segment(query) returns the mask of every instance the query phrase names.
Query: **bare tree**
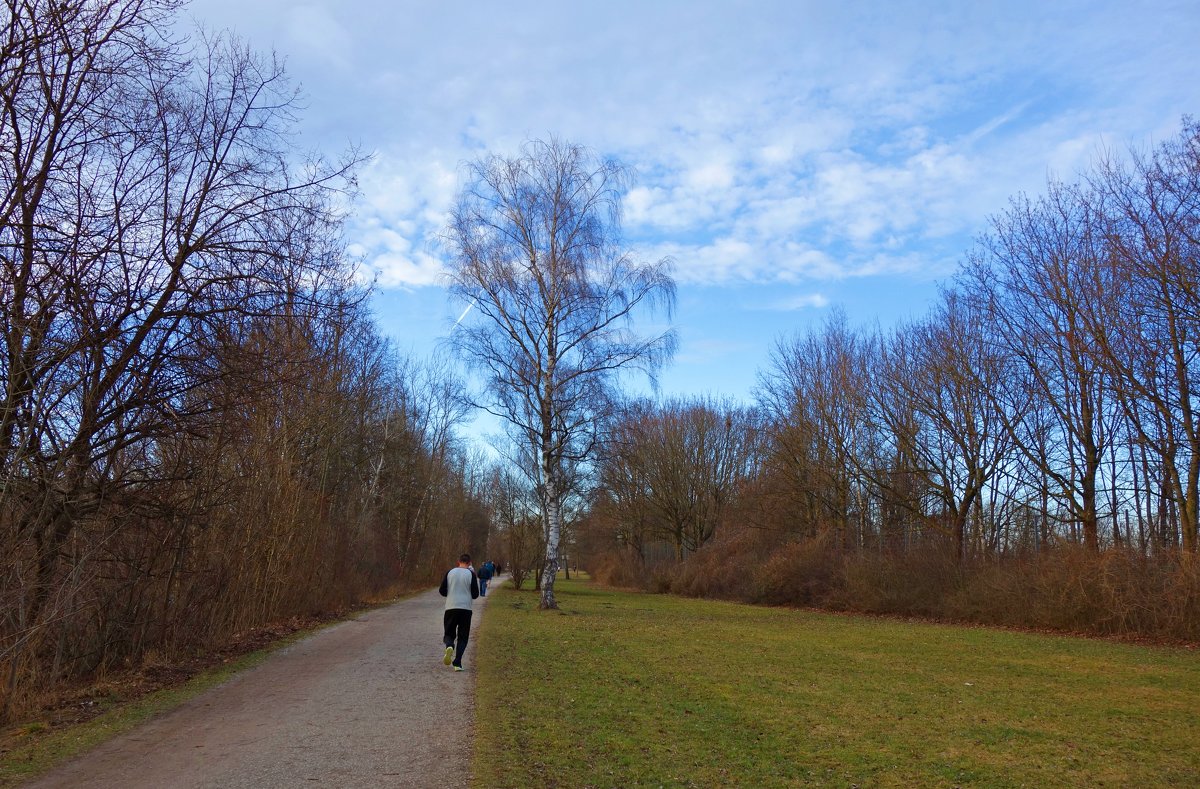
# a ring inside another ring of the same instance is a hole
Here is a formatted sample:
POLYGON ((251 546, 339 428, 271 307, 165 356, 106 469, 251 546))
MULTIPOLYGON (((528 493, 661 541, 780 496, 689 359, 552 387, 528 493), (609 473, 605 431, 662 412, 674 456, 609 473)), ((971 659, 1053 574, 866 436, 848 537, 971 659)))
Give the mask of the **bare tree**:
POLYGON ((493 468, 488 494, 491 516, 501 541, 500 548, 514 585, 517 589, 521 588, 530 573, 544 557, 544 544, 543 527, 537 515, 537 503, 531 487, 519 472, 506 464, 493 468))
POLYGON ((1040 414, 1027 411, 1023 420, 1005 425, 1015 445, 1050 483, 1050 491, 1067 513, 1069 523, 1082 531, 1082 542, 1092 551, 1099 550, 1099 487, 1104 454, 1110 449, 1114 429, 1108 375, 1090 331, 1088 311, 1111 287, 1091 202, 1078 188, 1052 182, 1047 195, 1037 201, 1014 200, 1008 211, 994 219, 994 233, 981 247, 971 265, 969 287, 979 303, 988 309, 999 344, 1023 369, 1035 402, 1044 409, 1051 440, 1030 420, 1040 414))
POLYGON ((670 401, 658 407, 648 403, 632 403, 617 421, 612 438, 606 444, 600 466, 601 485, 606 489, 605 503, 615 510, 622 542, 639 550, 648 535, 671 543, 679 560, 700 548, 713 537, 740 492, 757 471, 759 426, 757 413, 729 402, 699 400, 690 402, 670 401))
POLYGON ((418 562, 423 560, 425 540, 435 522, 440 496, 446 493, 446 486, 458 484, 455 466, 459 448, 456 444, 454 430, 465 414, 461 380, 445 365, 435 361, 420 364, 411 361, 399 363, 399 376, 393 388, 394 397, 384 423, 387 438, 375 462, 377 480, 386 480, 379 494, 387 504, 397 532, 398 559, 406 574, 418 562))
POLYGON ((821 330, 779 341, 773 351, 770 368, 761 374, 760 395, 764 409, 773 419, 769 464, 785 481, 798 487, 791 495, 805 502, 799 510, 807 513, 815 528, 836 528, 844 549, 861 549, 868 524, 870 487, 867 471, 875 465, 876 446, 867 403, 871 372, 869 342, 850 326, 843 311, 835 311, 821 330))
POLYGON ((261 356, 213 353, 220 348, 252 349, 251 336, 273 321, 286 325, 293 314, 338 310, 345 291, 334 193, 351 187, 352 161, 334 165, 300 163, 289 136, 296 98, 277 61, 257 56, 228 35, 200 38, 191 51, 166 37, 175 0, 10 1, 0 11, 0 138, 3 142, 0 166, 0 332, 0 502, 28 596, 22 605, 26 638, 38 632, 73 532, 117 502, 150 499, 146 487, 171 475, 155 442, 199 428, 214 406, 197 393, 215 380, 261 366, 261 356))
MULTIPOLYGON (((1003 360, 987 342, 984 314, 953 291, 948 291, 929 319, 895 332, 883 350, 879 384, 871 398, 900 454, 910 459, 903 470, 905 494, 895 499, 922 523, 950 533, 958 560, 966 559, 970 545, 968 523, 990 483, 1011 450, 1011 442, 992 400, 1006 373, 1003 360), (924 506, 923 492, 935 502, 931 512, 924 506)), ((895 483, 881 481, 895 492, 895 483)))
POLYGON ((673 353, 676 338, 670 330, 643 337, 632 329, 632 321, 640 312, 658 307, 673 308, 674 289, 669 260, 639 263, 621 246, 619 201, 630 173, 613 160, 599 159, 582 147, 553 139, 528 142, 517 157, 488 156, 468 165, 469 182, 459 196, 445 237, 453 257, 448 275, 451 292, 476 312, 472 320, 464 320, 450 335, 451 344, 485 375, 489 396, 483 407, 504 420, 517 440, 527 443, 537 460, 536 476, 547 540, 541 607, 555 609, 554 578, 558 568, 566 464, 591 456, 614 379, 622 369, 639 368, 652 375, 673 353))
POLYGON ((1178 503, 1183 549, 1197 552, 1200 517, 1200 374, 1196 360, 1200 357, 1200 286, 1197 269, 1200 252, 1200 231, 1196 230, 1200 208, 1200 125, 1187 118, 1179 139, 1160 146, 1150 157, 1134 153, 1128 166, 1112 158, 1104 160, 1090 180, 1104 224, 1102 229, 1107 250, 1106 263, 1112 270, 1109 290, 1087 314, 1090 329, 1102 349, 1138 444, 1157 458, 1168 494, 1178 503))

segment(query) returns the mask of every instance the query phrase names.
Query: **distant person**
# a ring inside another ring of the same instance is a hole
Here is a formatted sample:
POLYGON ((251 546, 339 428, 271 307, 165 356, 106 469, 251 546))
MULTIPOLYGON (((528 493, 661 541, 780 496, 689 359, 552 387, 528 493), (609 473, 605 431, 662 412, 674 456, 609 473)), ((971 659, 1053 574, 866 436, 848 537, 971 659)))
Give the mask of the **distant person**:
POLYGON ((457 566, 448 571, 441 582, 439 593, 446 598, 444 613, 444 643, 445 647, 443 663, 447 665, 453 665, 455 671, 463 671, 462 658, 468 643, 472 616, 472 601, 480 596, 479 580, 471 568, 471 560, 469 554, 464 553, 459 558, 457 566))
POLYGON ((495 571, 494 564, 489 560, 482 565, 477 574, 479 581, 480 596, 486 596, 487 592, 487 587, 490 581, 494 576, 495 571))

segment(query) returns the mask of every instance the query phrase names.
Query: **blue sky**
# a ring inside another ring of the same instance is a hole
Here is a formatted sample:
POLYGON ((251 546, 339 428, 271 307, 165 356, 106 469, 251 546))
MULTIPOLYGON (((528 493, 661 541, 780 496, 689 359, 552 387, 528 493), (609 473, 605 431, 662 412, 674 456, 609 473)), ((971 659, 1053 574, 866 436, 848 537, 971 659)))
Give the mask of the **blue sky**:
POLYGON ((1019 192, 1040 193, 1050 175, 1073 181, 1103 147, 1145 146, 1177 135, 1183 114, 1200 114, 1200 2, 1067 2, 1012 0, 1001 2, 623 2, 465 2, 195 0, 187 11, 211 27, 235 29, 259 49, 276 49, 306 96, 301 142, 334 153, 354 142, 375 155, 361 173, 362 197, 349 228, 351 249, 378 280, 378 324, 403 350, 428 357, 461 311, 437 284, 443 255, 436 241, 460 180, 461 163, 485 152, 515 153, 522 140, 555 135, 631 164, 640 177, 625 199, 625 238, 639 257, 676 259, 678 357, 661 378, 663 394, 748 397, 777 337, 818 323, 838 305, 854 324, 887 324, 922 314, 992 215, 1019 192))

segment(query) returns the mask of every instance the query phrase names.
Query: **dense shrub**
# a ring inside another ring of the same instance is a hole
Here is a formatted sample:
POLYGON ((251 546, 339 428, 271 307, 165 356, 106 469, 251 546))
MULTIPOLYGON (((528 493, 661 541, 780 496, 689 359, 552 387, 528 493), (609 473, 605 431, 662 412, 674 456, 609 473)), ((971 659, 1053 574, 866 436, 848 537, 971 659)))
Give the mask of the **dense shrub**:
POLYGON ((1194 561, 1181 560, 1177 554, 1151 558, 1115 549, 1095 555, 1073 545, 1033 556, 973 568, 963 585, 943 602, 942 616, 976 622, 1108 635, 1191 641, 1200 641, 1200 574, 1194 561))
POLYGON ((872 613, 933 616, 942 616, 943 601, 958 590, 963 580, 963 568, 956 563, 952 554, 935 547, 923 551, 893 554, 861 554, 844 560, 841 585, 827 602, 830 606, 872 613))
POLYGON ((903 553, 846 553, 835 540, 819 537, 800 541, 766 530, 746 529, 725 535, 681 562, 647 565, 629 553, 605 556, 594 563, 593 576, 602 583, 628 588, 771 605, 787 605, 1088 634, 1160 640, 1200 641, 1200 563, 1173 554, 1151 557, 1114 549, 1096 555, 1079 546, 1060 547, 1037 554, 958 562, 952 552, 936 545, 903 553))
POLYGON ((775 547, 758 567, 753 579, 753 594, 747 599, 752 602, 772 605, 827 606, 830 596, 843 584, 842 561, 841 553, 833 539, 820 538, 789 542, 775 547))
POLYGON ((649 577, 644 564, 632 551, 620 551, 608 554, 589 565, 589 572, 592 578, 601 584, 617 588, 649 590, 649 577))
POLYGON ((712 543, 691 556, 688 560, 668 569, 669 579, 668 591, 692 597, 707 597, 740 600, 754 599, 760 562, 766 553, 764 535, 754 530, 746 530, 712 543))

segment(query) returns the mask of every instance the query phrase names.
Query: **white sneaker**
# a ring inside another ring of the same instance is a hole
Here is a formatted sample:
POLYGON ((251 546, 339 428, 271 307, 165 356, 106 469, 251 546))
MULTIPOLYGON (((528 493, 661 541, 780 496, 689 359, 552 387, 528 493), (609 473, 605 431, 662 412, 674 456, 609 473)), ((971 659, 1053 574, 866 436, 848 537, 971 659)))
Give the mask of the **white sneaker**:
POLYGON ((454 665, 454 671, 457 672, 461 672, 465 670, 462 666, 458 665, 454 665))

